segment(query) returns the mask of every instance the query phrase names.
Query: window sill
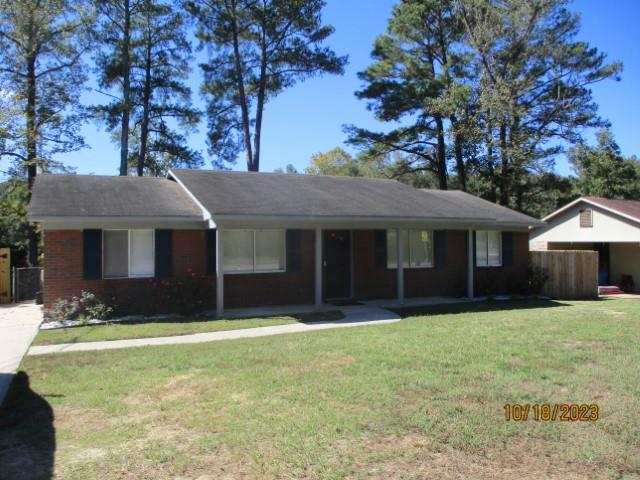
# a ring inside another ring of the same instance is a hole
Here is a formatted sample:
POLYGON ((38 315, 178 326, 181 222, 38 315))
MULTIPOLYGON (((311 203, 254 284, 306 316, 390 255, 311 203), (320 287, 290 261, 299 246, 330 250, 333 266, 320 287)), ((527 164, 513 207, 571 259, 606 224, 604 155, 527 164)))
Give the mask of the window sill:
MULTIPOLYGON (((226 271, 222 273, 225 275, 248 275, 259 274, 282 273, 286 273, 286 270, 260 270, 258 271, 226 271)), ((215 276, 215 272, 213 275, 215 276)))
POLYGON ((500 268, 504 266, 501 264, 497 265, 476 265, 476 268, 500 268))
MULTIPOLYGON (((404 265, 403 270, 412 270, 427 269, 431 269, 435 267, 432 265, 428 266, 405 266, 404 265)), ((387 270, 397 270, 397 267, 387 267, 387 270)))
POLYGON ((111 277, 103 277, 102 280, 121 280, 142 279, 146 279, 155 278, 155 275, 146 275, 142 276, 131 276, 111 277))

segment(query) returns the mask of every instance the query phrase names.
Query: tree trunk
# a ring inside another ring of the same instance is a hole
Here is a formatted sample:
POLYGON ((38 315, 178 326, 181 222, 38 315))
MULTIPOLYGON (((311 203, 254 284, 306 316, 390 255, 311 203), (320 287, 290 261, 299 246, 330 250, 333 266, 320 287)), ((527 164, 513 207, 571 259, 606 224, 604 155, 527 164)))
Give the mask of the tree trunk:
MULTIPOLYGON (((37 137, 36 114, 37 79, 36 72, 36 61, 35 52, 27 58, 27 106, 26 110, 27 144, 27 167, 28 189, 28 201, 30 201, 33 187, 37 173, 37 137)), ((38 262, 37 254, 38 240, 34 225, 30 223, 28 226, 28 257, 27 259, 29 266, 37 266, 38 262)), ((33 43, 33 39, 30 38, 30 47, 33 43)))
POLYGON ((500 183, 500 204, 504 206, 508 206, 510 189, 510 171, 509 160, 507 151, 506 130, 506 126, 504 122, 500 126, 499 132, 501 164, 500 183))
MULTIPOLYGON (((487 125, 486 137, 487 151, 487 168, 489 172, 489 180, 490 188, 488 198, 491 202, 496 203, 497 201, 497 193, 495 173, 495 164, 493 144, 493 129, 490 120, 487 125)), ((490 115, 489 111, 487 114, 488 118, 490 115)))
POLYGON ((258 171, 254 164, 251 144, 250 121, 248 107, 246 97, 239 44, 239 37, 236 12, 236 2, 232 1, 232 31, 233 39, 234 61, 237 80, 237 85, 240 101, 243 129, 243 134, 247 160, 247 167, 248 171, 258 171))
POLYGON ((267 60, 266 41, 264 37, 264 30, 265 26, 263 24, 263 34, 261 48, 261 59, 260 70, 259 87, 257 97, 256 117, 254 133, 254 148, 253 152, 254 156, 253 167, 253 171, 259 171, 260 155, 261 129, 265 97, 267 66, 267 60))
POLYGON ((148 135, 150 110, 151 92, 151 82, 152 44, 150 23, 150 19, 148 15, 147 20, 147 33, 145 59, 145 78, 143 92, 143 111, 141 125, 140 145, 137 166, 137 172, 138 176, 143 176, 146 162, 148 135))
POLYGON ((449 118, 454 132, 454 152, 456 163, 456 167, 458 178, 459 185, 462 191, 467 191, 466 180, 466 167, 464 161, 463 153, 462 140, 461 136, 457 130, 457 120, 455 115, 453 115, 449 118))
POLYGON ((446 156, 446 152, 443 121, 441 115, 435 115, 434 117, 436 125, 437 143, 437 172, 439 184, 439 189, 443 190, 447 190, 447 175, 446 156))
POLYGON ((131 34, 130 1, 124 0, 124 8, 125 12, 123 30, 122 58, 123 78, 123 94, 122 109, 121 132, 121 149, 120 170, 119 175, 126 176, 128 172, 129 131, 130 107, 130 39, 131 34))

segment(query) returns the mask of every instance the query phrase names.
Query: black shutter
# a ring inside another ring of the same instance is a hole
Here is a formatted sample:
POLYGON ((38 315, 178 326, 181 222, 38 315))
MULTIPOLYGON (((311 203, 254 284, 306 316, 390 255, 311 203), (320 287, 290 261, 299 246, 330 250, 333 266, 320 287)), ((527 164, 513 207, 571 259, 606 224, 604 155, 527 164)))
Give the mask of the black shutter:
POLYGON ((473 265, 474 267, 477 266, 477 259, 476 240, 476 233, 475 229, 472 233, 472 240, 473 246, 472 244, 473 258, 473 265))
POLYGON ((434 231, 434 266, 437 268, 441 268, 445 266, 446 262, 446 231, 434 231))
POLYGON ((286 232, 286 268, 287 272, 301 272, 301 230, 295 229, 288 229, 286 232))
POLYGON ((512 266, 513 262, 513 236, 512 232, 502 232, 502 265, 506 267, 512 266))
POLYGON ((102 230, 98 229, 90 229, 86 230, 83 230, 83 279, 87 280, 100 279, 102 278, 102 230))
POLYGON ((206 271, 207 275, 216 275, 216 229, 210 229, 206 231, 206 271))
POLYGON ((374 245, 375 267, 378 269, 387 269, 387 234, 386 230, 374 230, 374 245))
POLYGON ((155 232, 155 276, 158 278, 167 278, 172 276, 172 231, 165 229, 157 229, 155 232))

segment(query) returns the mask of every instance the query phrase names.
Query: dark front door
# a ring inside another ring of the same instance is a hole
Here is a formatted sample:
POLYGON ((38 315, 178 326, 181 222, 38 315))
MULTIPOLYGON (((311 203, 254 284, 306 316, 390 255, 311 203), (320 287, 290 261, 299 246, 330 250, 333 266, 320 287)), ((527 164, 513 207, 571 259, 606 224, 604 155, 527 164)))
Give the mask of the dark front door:
POLYGON ((594 246, 598 252, 598 278, 599 286, 606 286, 610 285, 610 254, 609 243, 599 243, 594 246))
POLYGON ((330 299, 347 298, 351 296, 350 288, 351 282, 350 231, 346 230, 332 230, 323 232, 323 243, 324 297, 330 299))

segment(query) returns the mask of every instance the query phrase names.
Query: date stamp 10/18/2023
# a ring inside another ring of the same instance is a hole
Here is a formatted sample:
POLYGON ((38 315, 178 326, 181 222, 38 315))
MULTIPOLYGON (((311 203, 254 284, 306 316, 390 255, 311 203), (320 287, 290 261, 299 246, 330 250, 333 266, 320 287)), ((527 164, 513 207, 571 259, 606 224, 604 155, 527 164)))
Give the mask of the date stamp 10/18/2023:
POLYGON ((554 404, 504 404, 504 409, 505 421, 526 421, 530 420, 546 422, 555 421, 578 422, 576 421, 586 422, 591 421, 593 422, 599 419, 600 412, 598 404, 572 404, 568 403, 554 404))

